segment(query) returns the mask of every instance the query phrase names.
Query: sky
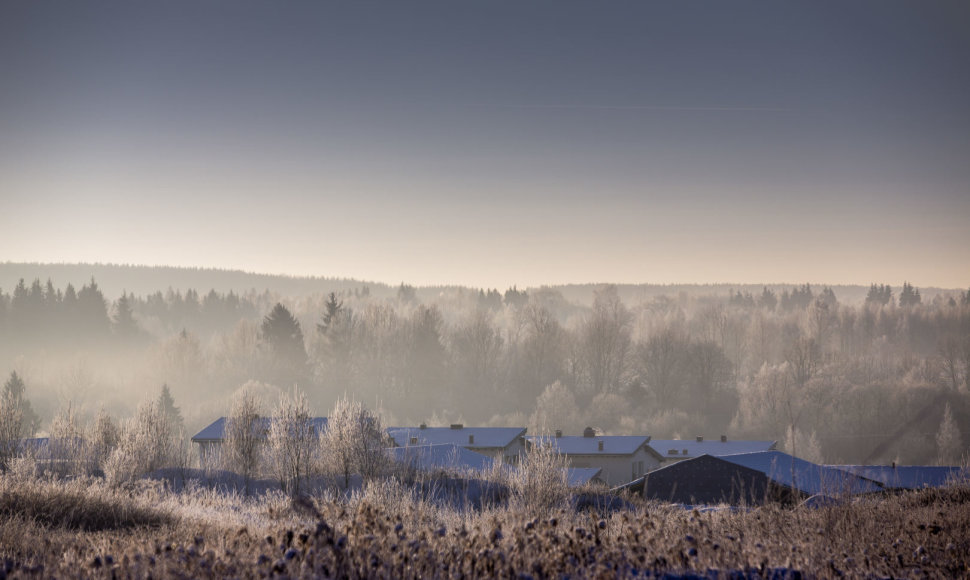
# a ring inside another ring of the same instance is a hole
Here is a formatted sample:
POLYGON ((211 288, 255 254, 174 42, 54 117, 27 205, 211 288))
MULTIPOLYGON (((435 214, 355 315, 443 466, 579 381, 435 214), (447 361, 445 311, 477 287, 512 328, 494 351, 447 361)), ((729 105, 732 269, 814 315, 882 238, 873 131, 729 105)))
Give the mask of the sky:
POLYGON ((258 272, 504 288, 566 283, 882 283, 967 288, 970 282, 970 3, 933 1, 593 2, 265 2, 57 2, 14 0, 0 6, 0 261, 87 262, 230 268, 258 272))

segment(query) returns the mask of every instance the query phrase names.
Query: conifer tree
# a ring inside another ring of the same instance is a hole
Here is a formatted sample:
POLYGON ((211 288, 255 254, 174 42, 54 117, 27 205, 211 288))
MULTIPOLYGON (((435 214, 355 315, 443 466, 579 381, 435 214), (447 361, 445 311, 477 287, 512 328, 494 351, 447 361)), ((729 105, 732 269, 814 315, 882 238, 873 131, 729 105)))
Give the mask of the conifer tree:
POLYGON ((961 458, 962 446, 961 434, 953 417, 950 405, 947 403, 944 408, 944 412, 939 429, 936 435, 936 441, 938 449, 938 461, 940 465, 953 465, 958 464, 961 458))

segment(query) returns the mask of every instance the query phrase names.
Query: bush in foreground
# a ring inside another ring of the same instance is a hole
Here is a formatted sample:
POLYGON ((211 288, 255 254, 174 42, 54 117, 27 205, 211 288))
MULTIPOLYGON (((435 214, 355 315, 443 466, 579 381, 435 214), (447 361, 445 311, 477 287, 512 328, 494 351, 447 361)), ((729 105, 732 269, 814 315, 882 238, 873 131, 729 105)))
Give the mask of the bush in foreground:
MULTIPOLYGON (((537 516, 504 508, 458 511, 427 501, 407 487, 390 480, 371 483, 349 498, 322 496, 293 500, 278 492, 257 498, 219 494, 199 488, 178 495, 158 488, 143 488, 128 498, 131 506, 145 506, 160 519, 128 519, 132 526, 81 526, 69 518, 3 517, 0 521, 0 556, 8 558, 8 574, 62 577, 267 577, 271 576, 372 578, 455 577, 625 577, 662 575, 671 572, 706 576, 742 573, 751 577, 793 577, 795 572, 816 577, 967 576, 970 559, 970 494, 963 488, 915 492, 896 497, 864 499, 833 507, 789 509, 771 505, 747 510, 687 510, 662 504, 637 502, 634 509, 605 514, 562 507, 537 516)), ((51 504, 66 507, 80 492, 70 484, 40 483, 40 497, 51 504)), ((3 483, 3 506, 16 505, 31 492, 3 483)), ((84 495, 87 505, 105 507, 84 495)), ((122 497, 105 495, 108 505, 122 497)))

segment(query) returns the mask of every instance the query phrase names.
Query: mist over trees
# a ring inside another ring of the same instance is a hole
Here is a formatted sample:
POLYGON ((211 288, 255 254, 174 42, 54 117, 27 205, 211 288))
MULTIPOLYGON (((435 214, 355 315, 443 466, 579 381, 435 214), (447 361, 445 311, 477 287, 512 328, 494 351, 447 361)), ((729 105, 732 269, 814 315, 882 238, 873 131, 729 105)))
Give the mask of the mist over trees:
MULTIPOLYGON (((37 418, 34 430, 47 434, 57 413, 69 405, 78 420, 93 423, 103 406, 109 417, 163 414, 170 433, 192 433, 230 410, 231 397, 242 385, 258 380, 264 401, 279 400, 295 386, 307 396, 306 404, 290 401, 278 412, 295 413, 293 421, 326 411, 345 395, 383 410, 385 424, 450 423, 528 426, 531 432, 560 429, 578 435, 587 424, 606 434, 641 433, 660 438, 725 435, 777 439, 780 447, 832 461, 876 461, 929 462, 960 456, 970 417, 970 292, 923 292, 906 282, 898 292, 883 283, 857 289, 857 302, 843 303, 835 289, 807 284, 783 287, 742 287, 642 295, 636 300, 618 286, 588 286, 586 302, 568 300, 560 289, 419 289, 404 284, 375 293, 349 284, 305 295, 285 296, 274 292, 158 289, 141 296, 126 290, 107 298, 97 280, 89 278, 80 287, 20 279, 8 294, 0 288, 0 372, 15 373, 37 418), (146 396, 154 397, 152 408, 136 409, 146 396)), ((300 467, 280 466, 280 477, 300 486, 300 467)))

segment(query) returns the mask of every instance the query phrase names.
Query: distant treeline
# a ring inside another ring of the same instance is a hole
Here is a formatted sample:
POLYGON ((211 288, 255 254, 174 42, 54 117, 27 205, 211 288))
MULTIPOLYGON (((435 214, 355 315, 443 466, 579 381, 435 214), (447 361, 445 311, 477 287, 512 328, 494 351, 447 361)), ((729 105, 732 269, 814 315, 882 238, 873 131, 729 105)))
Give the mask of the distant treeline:
MULTIPOLYGON (((956 431, 970 434, 970 292, 937 293, 928 301, 908 283, 897 296, 887 284, 872 284, 862 305, 843 305, 833 289, 802 284, 782 291, 737 289, 703 295, 662 295, 636 302, 622 300, 618 287, 607 285, 592 290, 592 306, 577 305, 552 288, 495 290, 439 289, 432 298, 405 284, 380 297, 361 286, 289 298, 276 293, 157 290, 141 297, 124 293, 109 303, 94 279, 77 288, 21 279, 10 293, 0 291, 0 363, 28 367, 33 359, 50 367, 82 350, 101 349, 100 368, 126 368, 122 389, 103 386, 116 396, 131 396, 167 383, 184 407, 199 413, 186 421, 208 422, 201 409, 222 405, 238 387, 253 380, 285 390, 297 384, 318 409, 327 409, 344 392, 380 405, 401 423, 436 422, 523 425, 534 431, 558 429, 577 434, 588 424, 608 433, 644 433, 659 437, 725 434, 773 439, 809 458, 833 461, 892 460, 934 462, 941 447, 936 436, 948 404, 956 431)), ((95 396, 95 384, 44 368, 47 384, 32 383, 30 373, 23 373, 28 390, 54 392, 58 401, 35 406, 42 417, 66 397, 95 396), (87 386, 77 394, 56 383, 64 377, 87 386)))
MULTIPOLYGON (((393 298, 399 287, 392 284, 333 277, 303 277, 262 274, 227 269, 105 264, 57 264, 0 262, 0 288, 9 293, 21 278, 30 281, 34 279, 72 282, 76 287, 94 278, 107 296, 116 297, 124 293, 147 296, 170 288, 185 293, 191 288, 203 293, 211 288, 222 295, 232 291, 238 294, 271 292, 287 299, 332 292, 345 293, 366 289, 375 298, 393 298)), ((793 292, 800 284, 739 284, 721 283, 717 284, 614 284, 620 297, 626 304, 636 304, 661 296, 675 297, 684 294, 691 297, 722 294, 731 291, 739 291, 757 296, 765 286, 780 296, 786 291, 793 292)), ((556 291, 568 302, 589 306, 595 290, 603 284, 565 284, 541 288, 556 291)), ((841 302, 847 304, 861 304, 869 289, 863 286, 830 285, 841 302)), ((429 301, 441 293, 478 290, 454 286, 417 286, 414 291, 419 299, 429 301)), ((922 288, 924 301, 953 291, 936 288, 922 288)))

